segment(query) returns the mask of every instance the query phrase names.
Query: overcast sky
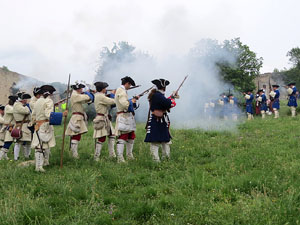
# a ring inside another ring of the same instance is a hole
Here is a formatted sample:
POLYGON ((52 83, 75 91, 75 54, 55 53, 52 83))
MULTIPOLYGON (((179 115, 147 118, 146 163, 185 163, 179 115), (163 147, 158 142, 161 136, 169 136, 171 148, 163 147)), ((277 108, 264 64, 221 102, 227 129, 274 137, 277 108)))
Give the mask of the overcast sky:
POLYGON ((300 45, 300 0, 211 0, 207 1, 197 0, 111 0, 107 1, 97 0, 0 0, 0 66, 5 65, 11 70, 48 82, 55 81, 67 82, 67 73, 72 73, 74 79, 92 81, 96 71, 99 52, 103 46, 111 47, 113 42, 128 41, 138 49, 145 51, 157 58, 186 53, 193 46, 195 42, 203 38, 211 38, 221 41, 238 37, 261 57, 265 58, 262 72, 269 72, 276 68, 281 69, 290 67, 286 53, 292 48, 300 45))

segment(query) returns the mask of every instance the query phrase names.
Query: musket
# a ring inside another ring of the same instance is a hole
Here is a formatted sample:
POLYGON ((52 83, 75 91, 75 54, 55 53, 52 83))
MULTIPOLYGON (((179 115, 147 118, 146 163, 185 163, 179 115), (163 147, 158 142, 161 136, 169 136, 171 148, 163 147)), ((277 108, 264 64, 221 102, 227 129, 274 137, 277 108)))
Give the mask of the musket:
MULTIPOLYGON (((135 85, 137 86, 133 86, 128 89, 129 90, 134 89, 142 86, 140 85, 135 85)), ((107 89, 108 93, 109 92, 116 90, 117 89, 107 89)))
POLYGON ((133 96, 133 98, 138 99, 151 91, 154 87, 155 86, 153 86, 149 88, 141 93, 141 94, 133 96))
POLYGON ((54 102, 54 106, 60 105, 61 104, 65 102, 66 101, 68 101, 66 100, 72 96, 70 95, 69 94, 67 98, 64 98, 60 100, 55 103, 54 102))
POLYGON ((175 98, 178 94, 179 91, 183 85, 188 76, 189 75, 185 76, 183 80, 175 92, 172 94, 172 98, 175 98))
MULTIPOLYGON (((67 122, 67 115, 65 115, 64 118, 64 124, 63 135, 62 146, 61 153, 60 164, 60 168, 64 167, 63 166, 63 156, 64 152, 65 138, 65 134, 67 122)), ((66 110, 68 110, 69 94, 68 94, 70 90, 70 82, 71 74, 69 74, 68 82, 67 91, 66 106, 66 110)))

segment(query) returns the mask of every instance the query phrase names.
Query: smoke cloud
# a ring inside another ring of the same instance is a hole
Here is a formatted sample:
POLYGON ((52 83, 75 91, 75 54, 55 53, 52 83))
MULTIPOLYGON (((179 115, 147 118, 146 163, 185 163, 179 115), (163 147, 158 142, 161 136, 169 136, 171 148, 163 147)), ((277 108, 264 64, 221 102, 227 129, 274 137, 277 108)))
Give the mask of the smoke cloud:
MULTIPOLYGON (((180 98, 176 100, 177 106, 171 110, 170 116, 171 122, 176 128, 190 129, 191 128, 198 128, 210 130, 231 130, 235 128, 237 123, 231 120, 224 120, 217 114, 207 115, 204 111, 204 105, 212 100, 216 102, 220 98, 219 95, 223 92, 228 92, 229 88, 233 90, 231 86, 222 81, 216 63, 219 62, 235 63, 235 56, 221 48, 216 48, 218 42, 208 39, 199 42, 190 50, 188 54, 179 56, 179 55, 157 59, 139 51, 135 51, 131 54, 119 55, 116 60, 106 57, 102 57, 102 70, 99 70, 95 80, 108 82, 111 88, 115 88, 120 86, 120 79, 125 76, 130 76, 134 79, 136 83, 142 85, 142 87, 127 91, 130 97, 140 93, 152 86, 151 80, 159 78, 169 79, 170 84, 167 88, 166 97, 170 96, 178 87, 187 74, 188 78, 179 92, 180 98)), ((139 100, 140 106, 136 113, 137 120, 144 123, 147 119, 149 105, 146 95, 139 100)), ((241 114, 240 109, 237 113, 241 114)))

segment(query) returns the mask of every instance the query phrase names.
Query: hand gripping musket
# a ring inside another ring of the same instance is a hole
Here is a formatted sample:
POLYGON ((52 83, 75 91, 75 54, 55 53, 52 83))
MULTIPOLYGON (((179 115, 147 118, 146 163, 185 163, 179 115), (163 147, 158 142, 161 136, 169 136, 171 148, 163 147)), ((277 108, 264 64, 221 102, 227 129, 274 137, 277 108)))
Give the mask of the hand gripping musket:
MULTIPOLYGON (((64 124, 63 135, 62 146, 61 153, 60 164, 60 168, 64 167, 63 166, 63 156, 64 152, 65 138, 65 134, 67 122, 67 114, 64 118, 64 124)), ((68 110, 69 94, 68 94, 70 91, 70 82, 71 74, 69 74, 68 82, 67 91, 66 106, 66 110, 68 110)))
POLYGON ((69 93, 66 98, 64 98, 54 103, 54 106, 57 106, 67 101, 67 99, 71 97, 72 92, 70 90, 69 93))
POLYGON ((148 89, 142 92, 141 94, 133 96, 133 98, 138 99, 151 91, 154 87, 153 85, 152 87, 151 87, 148 89))
POLYGON ((185 76, 183 80, 176 91, 172 93, 171 97, 174 98, 179 98, 178 95, 179 91, 183 85, 185 81, 188 77, 188 76, 189 75, 185 76))

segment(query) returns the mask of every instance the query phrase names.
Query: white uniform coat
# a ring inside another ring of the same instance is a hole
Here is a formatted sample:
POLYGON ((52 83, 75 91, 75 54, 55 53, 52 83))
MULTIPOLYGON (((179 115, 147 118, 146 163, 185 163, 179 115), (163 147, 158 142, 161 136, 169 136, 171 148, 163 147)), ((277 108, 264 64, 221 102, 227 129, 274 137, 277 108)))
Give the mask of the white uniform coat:
POLYGON ((4 145, 5 131, 3 127, 4 127, 4 119, 2 115, 0 113, 0 146, 3 146, 4 145))
POLYGON ((115 134, 116 136, 120 136, 122 134, 131 133, 129 132, 135 131, 135 120, 133 114, 130 112, 128 112, 128 108, 130 104, 128 97, 127 91, 126 91, 124 86, 123 85, 117 89, 116 92, 115 97, 115 101, 117 109, 117 116, 116 121, 115 134))
POLYGON ((32 118, 34 123, 36 123, 34 135, 33 134, 32 148, 41 148, 37 133, 38 132, 43 149, 47 149, 55 147, 56 143, 55 139, 54 130, 53 126, 49 124, 50 115, 54 110, 54 104, 52 99, 51 99, 49 95, 47 98, 41 97, 38 99, 34 106, 32 114, 32 118))
POLYGON ((68 136, 72 136, 85 133, 88 131, 87 126, 87 121, 86 114, 84 111, 83 104, 87 103, 91 100, 89 96, 85 94, 79 94, 75 91, 73 91, 70 99, 71 109, 72 115, 67 128, 66 131, 66 135, 68 136), (80 113, 84 115, 79 115, 77 114, 73 115, 73 113, 80 113))
POLYGON ((14 103, 13 110, 13 115, 15 122, 16 120, 16 125, 14 126, 17 126, 22 123, 22 122, 25 117, 25 121, 22 126, 22 138, 17 141, 22 141, 31 142, 32 138, 32 134, 30 130, 28 128, 29 123, 31 119, 30 110, 26 105, 24 106, 20 101, 19 103, 18 101, 14 103))
POLYGON ((104 93, 99 92, 95 94, 95 99, 94 103, 96 112, 97 113, 96 117, 93 122, 94 122, 94 131, 93 138, 98 138, 106 136, 108 136, 111 134, 109 133, 114 134, 114 129, 110 120, 109 119, 108 115, 111 105, 115 104, 115 100, 111 98, 107 97, 104 93), (98 124, 98 128, 103 127, 100 129, 96 129, 98 124), (102 115, 97 115, 99 114, 104 114, 102 115))
POLYGON ((3 128, 1 129, 3 130, 5 134, 4 141, 7 142, 11 142, 13 141, 13 137, 12 139, 11 134, 8 128, 9 126, 13 127, 15 124, 15 122, 13 114, 13 106, 9 105, 7 105, 5 106, 4 115, 4 124, 5 124, 3 128))

